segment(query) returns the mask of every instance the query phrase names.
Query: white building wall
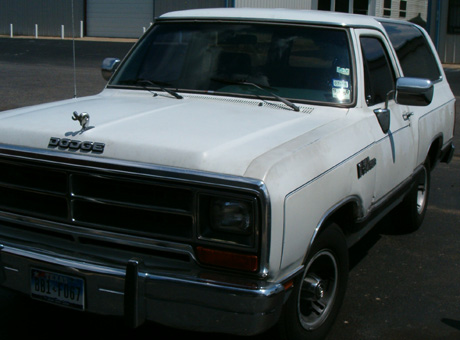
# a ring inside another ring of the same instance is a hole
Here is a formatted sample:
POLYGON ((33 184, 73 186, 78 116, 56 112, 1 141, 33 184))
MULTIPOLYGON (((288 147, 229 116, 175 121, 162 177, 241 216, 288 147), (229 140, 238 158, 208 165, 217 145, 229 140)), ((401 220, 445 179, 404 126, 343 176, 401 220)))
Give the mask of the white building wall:
MULTIPOLYGON (((407 0, 407 4, 406 17, 400 17, 400 4, 401 0, 391 0, 391 14, 389 17, 395 19, 409 20, 415 18, 420 14, 421 18, 425 21, 427 21, 428 0, 407 0)), ((384 15, 384 0, 376 0, 376 11, 375 15, 379 17, 388 17, 384 15)))
POLYGON ((418 0, 416 1, 408 1, 408 11, 407 18, 411 19, 415 17, 420 14, 423 20, 427 21, 428 5, 428 0, 418 0))

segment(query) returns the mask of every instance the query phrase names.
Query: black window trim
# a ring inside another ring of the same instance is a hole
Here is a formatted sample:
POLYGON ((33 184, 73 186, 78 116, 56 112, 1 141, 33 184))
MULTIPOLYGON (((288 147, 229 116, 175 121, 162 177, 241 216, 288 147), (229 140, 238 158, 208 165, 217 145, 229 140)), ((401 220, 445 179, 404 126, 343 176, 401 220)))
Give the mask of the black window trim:
MULTIPOLYGON (((396 85, 396 81, 401 75, 402 70, 395 64, 396 58, 394 50, 390 41, 387 36, 383 35, 380 31, 374 29, 375 33, 373 34, 370 32, 364 32, 358 36, 358 40, 361 52, 362 61, 363 65, 363 76, 366 77, 366 72, 364 68, 364 64, 367 63, 362 52, 362 48, 361 39, 364 38, 374 38, 380 41, 383 45, 386 58, 390 67, 393 79, 393 91, 396 85), (394 56, 391 59, 390 53, 394 56), (388 46, 391 46, 390 50, 389 51, 388 46)), ((366 100, 366 93, 364 93, 364 100, 367 106, 370 107, 381 104, 382 102, 373 103, 372 105, 369 105, 366 100)), ((366 89, 367 85, 363 83, 363 88, 366 89)))
MULTIPOLYGON (((330 106, 340 108, 351 108, 356 106, 358 97, 357 66, 352 34, 350 30, 358 27, 331 23, 327 22, 311 22, 289 21, 280 20, 278 21, 268 21, 261 19, 240 19, 224 18, 220 19, 214 18, 157 18, 154 23, 150 26, 149 30, 153 29, 155 24, 166 23, 205 23, 226 22, 234 24, 252 24, 275 25, 281 25, 299 27, 323 27, 333 29, 344 30, 348 38, 350 57, 350 65, 353 69, 352 76, 352 100, 348 103, 344 104, 338 103, 331 103, 319 101, 290 98, 286 98, 298 104, 305 105, 330 106)), ((222 93, 213 93, 215 97, 223 96, 250 99, 255 99, 255 97, 240 94, 222 93)), ((118 89, 125 89, 132 90, 134 86, 118 85, 112 84, 108 81, 107 88, 118 89)), ((116 70, 121 69, 122 64, 126 61, 135 49, 133 46, 130 50, 116 70)), ((199 94, 205 94, 201 91, 176 89, 182 93, 199 94)), ((140 43, 143 39, 147 37, 145 33, 136 44, 140 43)), ((363 27, 369 29, 369 27, 365 26, 363 27)), ((270 99, 263 96, 262 97, 266 99, 270 99)))

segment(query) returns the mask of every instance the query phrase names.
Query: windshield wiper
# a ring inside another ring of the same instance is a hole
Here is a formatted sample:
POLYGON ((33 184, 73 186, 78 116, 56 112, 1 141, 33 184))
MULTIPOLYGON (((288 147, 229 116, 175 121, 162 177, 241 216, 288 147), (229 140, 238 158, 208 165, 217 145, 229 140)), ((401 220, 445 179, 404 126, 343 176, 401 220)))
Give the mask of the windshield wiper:
POLYGON ((160 88, 162 91, 166 92, 174 97, 178 99, 183 99, 183 97, 176 92, 170 89, 168 89, 161 83, 146 79, 135 79, 137 80, 133 81, 134 84, 138 84, 148 90, 147 85, 151 85, 151 86, 160 88))
POLYGON ((237 85, 242 85, 254 87, 265 92, 266 93, 275 98, 294 110, 294 111, 299 112, 300 108, 296 105, 288 100, 279 96, 261 85, 243 80, 231 80, 216 78, 211 78, 211 80, 223 83, 225 83, 237 85))

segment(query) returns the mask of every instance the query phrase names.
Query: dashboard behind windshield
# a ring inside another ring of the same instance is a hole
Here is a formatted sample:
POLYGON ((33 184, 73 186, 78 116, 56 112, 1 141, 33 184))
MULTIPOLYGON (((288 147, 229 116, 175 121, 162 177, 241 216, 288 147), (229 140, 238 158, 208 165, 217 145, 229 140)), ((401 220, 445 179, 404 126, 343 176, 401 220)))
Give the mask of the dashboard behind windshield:
POLYGON ((148 82, 179 91, 257 97, 266 97, 269 92, 281 97, 299 101, 351 104, 352 100, 352 68, 348 35, 346 29, 306 26, 249 23, 213 22, 160 22, 155 25, 140 42, 114 75, 108 86, 139 87, 139 82, 148 82))

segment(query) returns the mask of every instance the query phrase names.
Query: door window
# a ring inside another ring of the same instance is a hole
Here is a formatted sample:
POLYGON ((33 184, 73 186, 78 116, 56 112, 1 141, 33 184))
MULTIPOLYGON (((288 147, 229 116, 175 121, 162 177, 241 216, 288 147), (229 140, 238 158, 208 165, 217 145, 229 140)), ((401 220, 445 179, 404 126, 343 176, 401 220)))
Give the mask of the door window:
POLYGON ((363 57, 365 81, 365 95, 368 106, 372 106, 379 103, 385 102, 388 93, 394 90, 395 76, 388 57, 385 47, 380 39, 373 37, 361 37, 361 45, 363 57))

